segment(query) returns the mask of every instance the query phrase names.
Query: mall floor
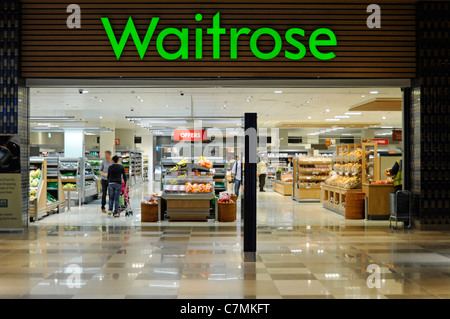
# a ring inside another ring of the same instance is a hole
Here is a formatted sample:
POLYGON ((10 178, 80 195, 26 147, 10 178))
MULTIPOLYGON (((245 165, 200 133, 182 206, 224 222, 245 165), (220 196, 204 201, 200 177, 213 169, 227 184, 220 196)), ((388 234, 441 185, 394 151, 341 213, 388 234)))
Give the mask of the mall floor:
POLYGON ((244 263, 241 258, 242 244, 242 225, 240 221, 233 223, 196 222, 140 223, 139 201, 154 185, 134 187, 132 192, 134 216, 116 219, 101 213, 98 202, 80 207, 72 207, 70 211, 47 217, 33 224, 23 233, 0 233, 0 298, 312 298, 450 298, 450 232, 430 231, 389 230, 387 222, 347 221, 339 215, 325 210, 317 203, 298 203, 271 191, 258 194, 258 251, 256 263, 244 263), (381 271, 381 288, 369 288, 367 284, 367 266, 377 264, 381 271))

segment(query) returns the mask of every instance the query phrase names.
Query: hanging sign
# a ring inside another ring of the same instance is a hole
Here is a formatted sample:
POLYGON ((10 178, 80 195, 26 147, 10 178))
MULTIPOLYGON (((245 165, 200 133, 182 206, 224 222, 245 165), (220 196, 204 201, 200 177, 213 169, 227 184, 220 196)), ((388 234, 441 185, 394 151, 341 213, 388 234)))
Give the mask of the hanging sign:
POLYGON ((173 140, 176 141, 207 141, 207 131, 205 130, 174 130, 173 136, 173 140))

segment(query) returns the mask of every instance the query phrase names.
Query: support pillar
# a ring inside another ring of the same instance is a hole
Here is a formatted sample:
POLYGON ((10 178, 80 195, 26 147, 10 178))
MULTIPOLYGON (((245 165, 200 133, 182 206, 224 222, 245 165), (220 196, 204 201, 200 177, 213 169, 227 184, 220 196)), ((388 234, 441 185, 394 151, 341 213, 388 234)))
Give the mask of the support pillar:
POLYGON ((245 151, 244 186, 244 261, 249 262, 256 262, 257 235, 257 201, 256 197, 257 193, 257 113, 245 113, 245 151))

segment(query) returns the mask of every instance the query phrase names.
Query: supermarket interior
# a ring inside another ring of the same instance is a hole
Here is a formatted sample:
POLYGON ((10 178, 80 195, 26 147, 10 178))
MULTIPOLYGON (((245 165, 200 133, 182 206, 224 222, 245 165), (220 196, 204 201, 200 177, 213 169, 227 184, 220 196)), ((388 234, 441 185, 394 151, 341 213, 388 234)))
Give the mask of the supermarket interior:
POLYGON ((330 218, 342 222, 376 225, 387 223, 390 215, 390 194, 394 192, 395 174, 388 173, 402 160, 402 92, 400 88, 387 87, 347 88, 111 88, 90 87, 78 88, 40 87, 30 89, 30 222, 43 224, 66 220, 80 220, 74 213, 91 212, 82 219, 107 223, 107 216, 101 215, 102 186, 100 168, 107 150, 119 156, 127 176, 128 191, 122 190, 120 222, 124 223, 169 222, 240 222, 243 211, 243 187, 236 189, 236 182, 242 182, 243 174, 236 171, 244 161, 244 113, 257 113, 258 137, 258 204, 257 217, 258 225, 276 225, 319 224, 330 218))

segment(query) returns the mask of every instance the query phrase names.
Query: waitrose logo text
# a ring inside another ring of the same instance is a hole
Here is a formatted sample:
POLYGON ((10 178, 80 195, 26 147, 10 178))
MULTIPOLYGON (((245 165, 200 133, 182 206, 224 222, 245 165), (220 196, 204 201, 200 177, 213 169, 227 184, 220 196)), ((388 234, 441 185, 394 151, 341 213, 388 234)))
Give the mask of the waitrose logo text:
MULTIPOLYGON (((211 28, 204 29, 200 28, 195 28, 195 59, 201 60, 203 56, 203 37, 212 35, 213 45, 213 59, 221 59, 221 35, 229 34, 230 59, 238 59, 238 38, 246 36, 250 38, 250 48, 253 55, 261 60, 269 60, 281 55, 290 60, 299 60, 306 56, 308 46, 312 55, 320 60, 329 60, 337 56, 332 52, 323 52, 323 47, 330 47, 338 45, 335 34, 329 28, 318 28, 308 36, 302 28, 289 28, 284 34, 284 38, 291 48, 282 51, 282 34, 271 28, 260 28, 253 31, 246 27, 238 29, 234 28, 227 29, 222 27, 220 21, 220 11, 214 15, 211 28), (272 37, 274 45, 271 52, 262 52, 258 47, 258 39, 263 35, 272 37)), ((108 18, 104 16, 101 20, 116 56, 119 61, 130 34, 142 61, 145 56, 152 39, 156 38, 156 48, 159 55, 166 60, 189 59, 189 44, 191 40, 189 36, 189 29, 185 28, 180 29, 169 27, 162 30, 155 36, 160 17, 152 17, 147 31, 142 41, 136 29, 133 19, 129 17, 127 24, 119 40, 117 38, 108 18), (175 52, 168 52, 164 46, 164 40, 169 35, 177 37, 180 41, 180 48, 175 52)), ((198 22, 203 20, 203 14, 196 14, 194 19, 198 22)))

